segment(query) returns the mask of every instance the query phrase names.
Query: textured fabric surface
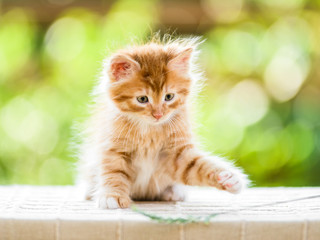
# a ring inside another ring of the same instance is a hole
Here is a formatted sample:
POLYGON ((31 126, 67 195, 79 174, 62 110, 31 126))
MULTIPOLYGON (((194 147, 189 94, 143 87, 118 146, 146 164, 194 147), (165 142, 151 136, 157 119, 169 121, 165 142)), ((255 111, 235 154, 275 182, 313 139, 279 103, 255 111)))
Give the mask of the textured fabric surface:
MULTIPOLYGON (((81 200, 81 190, 71 186, 0 186, 0 239, 9 240, 13 239, 34 240, 40 239, 57 240, 83 239, 87 240, 104 239, 120 240, 125 239, 175 239, 179 240, 200 239, 247 240, 276 240, 280 239, 301 240, 320 240, 320 198, 280 204, 273 206, 268 206, 217 216, 208 224, 201 223, 183 224, 162 224, 154 222, 130 209, 104 210, 97 209, 94 202, 81 200)), ((223 211, 236 210, 247 206, 297 198, 320 194, 320 188, 255 188, 249 189, 239 195, 233 195, 213 189, 203 188, 187 188, 188 194, 188 201, 175 203, 153 202, 135 202, 136 206, 144 211, 165 216, 178 216, 182 214, 198 216, 223 211)))

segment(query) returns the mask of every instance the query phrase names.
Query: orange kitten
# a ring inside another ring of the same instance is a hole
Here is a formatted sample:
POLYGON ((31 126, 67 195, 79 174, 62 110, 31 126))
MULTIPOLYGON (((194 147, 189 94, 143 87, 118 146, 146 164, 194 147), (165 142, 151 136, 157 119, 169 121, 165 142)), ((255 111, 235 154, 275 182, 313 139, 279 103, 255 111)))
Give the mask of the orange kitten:
POLYGON ((192 136, 188 114, 190 97, 198 77, 194 73, 193 57, 197 43, 197 38, 172 41, 164 43, 154 41, 143 45, 130 47, 117 52, 107 59, 101 80, 95 91, 95 104, 88 128, 88 136, 83 147, 82 162, 82 169, 88 184, 87 199, 95 198, 100 208, 129 208, 132 199, 137 200, 141 199, 175 201, 184 200, 184 195, 178 184, 201 186, 210 186, 233 193, 238 193, 247 183, 246 177, 241 171, 225 160, 216 156, 210 156, 196 148, 192 136))

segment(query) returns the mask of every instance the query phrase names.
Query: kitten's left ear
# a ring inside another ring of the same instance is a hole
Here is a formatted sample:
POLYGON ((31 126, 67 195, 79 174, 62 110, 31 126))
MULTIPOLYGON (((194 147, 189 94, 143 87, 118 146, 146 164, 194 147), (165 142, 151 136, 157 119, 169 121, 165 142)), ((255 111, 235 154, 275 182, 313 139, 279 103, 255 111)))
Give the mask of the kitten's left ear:
POLYGON ((174 71, 182 75, 186 75, 187 74, 189 70, 190 62, 193 50, 193 48, 187 48, 181 52, 174 58, 168 62, 168 66, 169 70, 174 71))

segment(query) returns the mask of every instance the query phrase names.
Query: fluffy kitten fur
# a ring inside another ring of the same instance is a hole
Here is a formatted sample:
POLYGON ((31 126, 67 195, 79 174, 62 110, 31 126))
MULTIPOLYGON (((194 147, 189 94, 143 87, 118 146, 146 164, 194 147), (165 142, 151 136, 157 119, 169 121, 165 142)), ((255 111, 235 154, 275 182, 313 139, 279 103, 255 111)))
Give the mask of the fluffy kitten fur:
POLYGON ((192 136, 189 117, 189 105, 191 93, 196 89, 196 83, 199 79, 199 75, 195 74, 195 66, 193 62, 198 39, 191 38, 165 42, 157 41, 152 41, 146 44, 128 47, 115 53, 106 60, 101 79, 95 91, 95 101, 91 118, 88 124, 88 131, 81 158, 82 171, 88 186, 86 198, 90 199, 94 198, 100 208, 126 208, 130 206, 131 200, 157 200, 178 201, 184 199, 184 195, 178 184, 201 186, 210 186, 233 193, 238 193, 247 183, 246 176, 237 168, 220 157, 207 155, 196 147, 192 136), (148 101, 143 104, 137 100, 147 101, 143 96, 147 96, 148 101))

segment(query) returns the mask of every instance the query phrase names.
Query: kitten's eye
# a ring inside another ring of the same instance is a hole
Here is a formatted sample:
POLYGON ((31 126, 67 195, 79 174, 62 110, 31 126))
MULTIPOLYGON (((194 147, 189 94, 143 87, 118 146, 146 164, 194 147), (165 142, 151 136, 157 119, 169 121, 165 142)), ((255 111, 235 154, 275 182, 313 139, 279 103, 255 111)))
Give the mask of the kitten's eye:
POLYGON ((148 97, 146 96, 139 96, 138 98, 137 96, 137 101, 141 103, 147 103, 148 101, 148 97))
POLYGON ((170 101, 174 98, 174 94, 173 93, 169 93, 165 95, 165 101, 170 101))

